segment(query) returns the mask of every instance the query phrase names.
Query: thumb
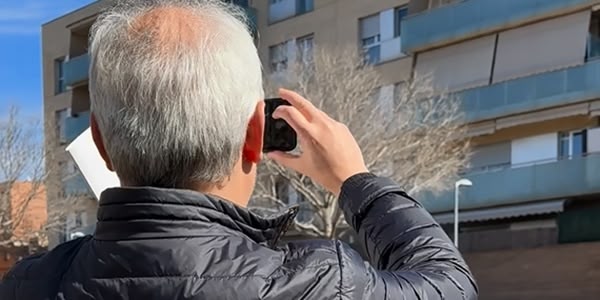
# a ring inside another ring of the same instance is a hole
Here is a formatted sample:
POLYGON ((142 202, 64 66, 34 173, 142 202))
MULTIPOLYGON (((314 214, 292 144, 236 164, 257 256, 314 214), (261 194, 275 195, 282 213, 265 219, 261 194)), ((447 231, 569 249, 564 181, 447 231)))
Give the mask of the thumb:
POLYGON ((285 167, 298 171, 298 166, 300 166, 301 165, 299 157, 291 154, 279 151, 276 151, 267 153, 268 158, 285 167))

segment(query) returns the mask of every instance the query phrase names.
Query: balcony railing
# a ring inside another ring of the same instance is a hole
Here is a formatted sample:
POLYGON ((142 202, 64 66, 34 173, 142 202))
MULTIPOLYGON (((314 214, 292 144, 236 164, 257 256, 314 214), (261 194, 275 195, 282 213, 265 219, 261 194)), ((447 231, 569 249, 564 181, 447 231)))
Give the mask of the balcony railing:
POLYGON ((66 143, 70 143, 84 131, 89 127, 90 112, 88 111, 86 112, 79 113, 75 116, 68 117, 65 122, 64 133, 66 143))
POLYGON ((571 10, 572 11, 594 5, 596 1, 592 0, 465 0, 419 13, 408 17, 402 21, 402 49, 404 53, 411 53, 429 48, 449 42, 501 29, 512 25, 545 18, 553 14, 571 10))
MULTIPOLYGON (((89 79, 89 72, 90 58, 88 53, 72 58, 64 63, 64 80, 62 84, 66 87, 76 85, 85 82, 89 79)), ((250 31, 255 38, 257 35, 257 16, 256 9, 252 7, 240 5, 245 3, 242 0, 233 2, 239 5, 242 6, 247 15, 250 27, 250 31)), ((247 0, 245 2, 247 5, 247 0)))
MULTIPOLYGON (((540 200, 566 198, 591 194, 600 193, 600 153, 595 153, 569 159, 533 162, 494 171, 467 174, 463 176, 473 182, 473 186, 461 189, 460 202, 460 210, 473 209, 523 203, 540 200)), ((453 210, 454 200, 454 191, 451 190, 438 196, 427 193, 419 196, 424 206, 432 213, 447 212, 453 210)))
POLYGON ((276 22, 312 11, 314 8, 314 0, 285 0, 269 4, 269 22, 273 23, 276 22))
POLYGON ((537 74, 482 87, 466 90, 456 94, 462 101, 462 105, 468 122, 473 122, 496 118, 502 116, 547 108, 555 106, 570 104, 593 99, 600 97, 600 60, 594 60, 580 66, 568 68, 556 71, 537 74))
POLYGON ((72 58, 64 63, 64 84, 67 86, 72 86, 77 84, 83 82, 87 81, 89 76, 88 71, 90 62, 90 58, 87 53, 77 57, 72 58))

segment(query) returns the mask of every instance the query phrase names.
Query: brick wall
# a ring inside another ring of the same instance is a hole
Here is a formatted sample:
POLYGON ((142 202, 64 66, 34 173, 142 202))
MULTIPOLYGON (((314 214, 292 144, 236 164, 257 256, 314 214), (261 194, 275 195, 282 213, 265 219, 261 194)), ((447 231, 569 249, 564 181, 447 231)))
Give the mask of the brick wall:
POLYGON ((18 218, 22 218, 22 221, 18 222, 13 230, 13 238, 18 239, 28 239, 32 232, 36 232, 42 229, 47 220, 47 206, 45 186, 43 184, 28 182, 18 182, 11 185, 10 201, 11 203, 11 216, 14 220, 18 218), (22 212, 23 208, 26 211, 22 212))
POLYGON ((552 300, 575 299, 579 300, 600 299, 600 243, 586 243, 550 246, 541 248, 531 249, 469 253, 465 257, 474 273, 480 288, 480 299, 484 300, 509 299, 530 300, 537 299, 552 300))

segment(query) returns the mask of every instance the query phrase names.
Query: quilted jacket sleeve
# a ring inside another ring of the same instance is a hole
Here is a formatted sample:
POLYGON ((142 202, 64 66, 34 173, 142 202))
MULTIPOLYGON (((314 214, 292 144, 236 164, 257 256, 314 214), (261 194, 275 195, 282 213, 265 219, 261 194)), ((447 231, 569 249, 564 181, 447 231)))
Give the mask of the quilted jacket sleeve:
POLYGON ((337 244, 340 259, 341 287, 342 294, 357 296, 361 293, 362 299, 477 299, 477 287, 473 277, 465 262, 446 234, 427 211, 417 202, 404 193, 399 186, 389 179, 377 177, 371 174, 359 174, 345 181, 340 198, 340 204, 347 221, 353 226, 366 250, 370 263, 364 263, 353 250, 340 243, 337 244))

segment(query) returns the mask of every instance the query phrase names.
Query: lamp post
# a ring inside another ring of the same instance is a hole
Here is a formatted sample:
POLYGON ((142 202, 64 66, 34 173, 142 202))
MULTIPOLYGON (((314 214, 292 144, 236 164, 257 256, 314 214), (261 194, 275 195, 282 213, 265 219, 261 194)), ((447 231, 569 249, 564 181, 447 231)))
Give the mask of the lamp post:
POLYGON ((455 191, 454 222, 454 242, 456 247, 458 248, 459 223, 459 190, 461 186, 471 187, 474 184, 468 179, 459 179, 455 184, 455 191))

